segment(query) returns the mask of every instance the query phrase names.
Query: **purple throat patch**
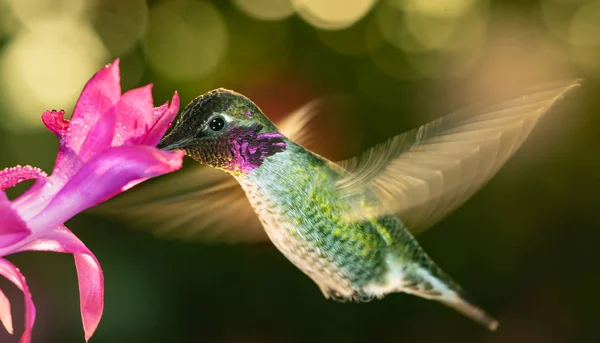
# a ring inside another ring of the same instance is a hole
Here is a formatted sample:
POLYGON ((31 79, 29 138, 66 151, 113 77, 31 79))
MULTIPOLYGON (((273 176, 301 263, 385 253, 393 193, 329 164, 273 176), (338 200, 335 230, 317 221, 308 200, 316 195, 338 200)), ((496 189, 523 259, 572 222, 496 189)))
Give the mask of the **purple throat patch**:
POLYGON ((262 127, 237 127, 230 129, 229 133, 230 143, 230 150, 232 158, 231 170, 238 170, 246 174, 257 168, 261 165, 266 157, 271 156, 279 152, 285 151, 287 146, 283 135, 275 132, 259 133, 262 127))

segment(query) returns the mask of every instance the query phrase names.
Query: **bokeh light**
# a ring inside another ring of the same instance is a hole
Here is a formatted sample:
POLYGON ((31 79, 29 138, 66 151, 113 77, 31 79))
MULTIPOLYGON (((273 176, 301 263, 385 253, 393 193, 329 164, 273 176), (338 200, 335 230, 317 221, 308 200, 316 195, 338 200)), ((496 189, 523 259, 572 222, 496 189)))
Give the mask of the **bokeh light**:
POLYGON ((7 0, 0 0, 0 39, 13 33, 17 30, 18 25, 18 21, 12 10, 11 5, 7 0))
POLYGON ((600 78, 600 50, 596 46, 591 48, 579 48, 571 50, 571 55, 575 63, 585 71, 587 75, 591 77, 600 78))
MULTIPOLYGON (((486 31, 488 10, 487 1, 482 1, 475 4, 468 0, 455 0, 443 3, 432 0, 423 1, 401 0, 387 0, 376 10, 374 18, 382 36, 387 42, 403 52, 403 59, 421 76, 429 78, 436 78, 457 77, 466 73, 477 62, 479 52, 486 31)), ((390 70, 393 65, 387 64, 386 71, 392 75, 399 74, 404 79, 406 74, 403 67, 397 73, 390 70)), ((380 54, 376 54, 373 59, 377 65, 381 65, 382 60, 380 54)))
POLYGON ((461 16, 468 12, 474 4, 475 0, 389 0, 391 4, 408 12, 415 12, 437 17, 440 18, 445 18, 452 17, 456 18, 461 16))
POLYGON ((122 56, 130 52, 142 37, 147 26, 148 16, 148 6, 145 0, 93 0, 91 3, 92 20, 95 28, 111 55, 116 56, 122 56))
POLYGON ((215 70, 223 58, 228 46, 228 35, 227 28, 222 16, 214 5, 208 2, 187 0, 175 0, 173 1, 162 1, 152 7, 149 17, 149 28, 144 43, 146 54, 153 69, 169 79, 181 81, 192 81, 206 75, 215 70))
POLYGON ((260 20, 282 20, 294 14, 294 8, 290 0, 234 0, 235 4, 243 11, 250 16, 260 20))
POLYGON ((385 2, 375 10, 375 16, 374 16, 377 26, 385 40, 400 50, 409 51, 422 51, 427 50, 407 28, 405 17, 405 12, 388 2, 385 2))
POLYGON ((582 4, 572 18, 569 33, 569 41, 576 46, 600 46, 600 1, 590 1, 582 4))
POLYGON ((347 28, 357 22, 367 14, 375 3, 375 0, 292 0, 294 7, 299 15, 310 24, 318 28, 331 30, 347 28))
POLYGON ((317 30, 316 34, 322 43, 338 53, 344 55, 361 55, 366 54, 380 47, 383 43, 383 39, 377 27, 370 21, 364 20, 348 28, 340 30, 317 30))
POLYGON ((598 50, 600 50, 600 0, 573 1, 559 0, 547 0, 542 2, 541 7, 542 16, 548 30, 557 38, 568 44, 570 49, 570 53, 573 57, 573 61, 579 67, 588 72, 594 77, 600 77, 600 59, 598 59, 598 50))
POLYGON ((389 44, 384 44, 370 52, 371 62, 382 72, 391 77, 401 80, 413 80, 421 78, 423 75, 413 68, 408 61, 407 54, 389 44))
POLYGON ((107 59, 107 53, 101 41, 90 25, 75 19, 56 17, 47 17, 31 23, 13 37, 1 55, 0 72, 1 89, 4 96, 4 111, 10 120, 1 122, 7 128, 15 130, 34 127, 39 128, 41 112, 51 108, 71 108, 82 87, 89 78, 107 59))
POLYGON ((56 20, 63 18, 76 18, 83 19, 90 3, 85 0, 4 0, 10 3, 11 9, 20 22, 26 26, 35 25, 40 18, 52 18, 56 20))

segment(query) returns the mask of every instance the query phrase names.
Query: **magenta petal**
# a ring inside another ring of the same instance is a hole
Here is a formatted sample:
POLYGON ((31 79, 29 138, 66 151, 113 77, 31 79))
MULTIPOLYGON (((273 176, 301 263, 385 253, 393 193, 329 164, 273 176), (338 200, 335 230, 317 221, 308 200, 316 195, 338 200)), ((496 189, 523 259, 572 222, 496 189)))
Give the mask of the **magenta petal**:
POLYGON ((77 140, 83 139, 71 136, 69 132, 70 122, 64 118, 65 111, 45 111, 42 116, 42 120, 48 129, 57 135, 59 139, 59 150, 57 156, 52 178, 50 181, 49 189, 45 189, 42 194, 38 194, 38 197, 46 197, 49 193, 54 193, 68 180, 69 176, 77 170, 81 164, 81 161, 77 154, 69 144, 77 140))
MULTIPOLYGON (((18 199, 19 212, 26 221, 45 205, 40 199, 49 202, 60 189, 82 165, 111 146, 116 125, 116 105, 121 95, 119 69, 119 61, 115 60, 113 64, 107 66, 96 73, 84 88, 76 105, 70 122, 62 118, 64 111, 46 111, 42 117, 46 126, 57 135, 60 141, 59 150, 53 172, 46 185, 40 192, 35 192, 36 199, 18 199)), ((33 193, 34 189, 28 190, 28 195, 33 193)))
POLYGON ((28 222, 29 228, 34 231, 50 227, 56 227, 63 223, 76 214, 86 209, 109 199, 130 187, 132 182, 140 182, 149 178, 171 172, 181 168, 183 152, 179 151, 172 152, 164 151, 148 146, 122 146, 110 149, 84 165, 69 181, 54 198, 45 209, 28 222))
POLYGON ((87 247, 69 230, 63 224, 56 229, 45 232, 41 237, 30 243, 20 248, 19 251, 50 251, 64 253, 71 253, 74 255, 78 278, 79 285, 81 314, 85 333, 86 341, 90 339, 99 324, 103 312, 104 300, 104 280, 102 271, 99 262, 87 247))
POLYGON ((17 210, 21 218, 29 218, 23 216, 23 214, 32 212, 32 207, 35 207, 35 204, 28 205, 27 199, 31 197, 35 197, 34 201, 29 203, 37 202, 39 198, 36 191, 43 187, 48 179, 46 173, 39 168, 28 166, 17 166, 5 169, 0 172, 0 181, 2 190, 13 186, 23 181, 36 178, 35 184, 13 202, 13 208, 17 210))
POLYGON ((12 207, 12 203, 8 199, 3 191, 0 191, 0 248, 6 247, 18 242, 26 237, 31 233, 26 224, 12 207))
POLYGON ((31 296, 24 277, 16 266, 15 266, 7 260, 0 258, 0 275, 2 275, 12 282, 24 293, 25 305, 25 327, 24 332, 20 340, 20 343, 30 343, 31 339, 31 332, 35 320, 36 312, 31 296))
POLYGON ((0 320, 8 333, 13 334, 14 332, 12 322, 12 318, 10 301, 2 291, 0 288, 0 320))
POLYGON ((54 110, 49 111, 45 111, 42 116, 42 120, 46 127, 60 138, 63 139, 66 132, 70 124, 68 120, 64 119, 65 111, 63 110, 58 111, 54 110))
POLYGON ((80 306, 86 341, 88 341, 96 330, 102 316, 104 303, 104 284, 103 275, 99 263, 93 254, 74 254, 79 283, 80 301, 80 306))
POLYGON ((112 142, 112 146, 120 146, 125 143, 136 144, 140 139, 144 137, 148 129, 153 123, 153 114, 154 108, 152 94, 152 85, 148 85, 143 87, 131 90, 122 95, 117 105, 116 114, 116 118, 117 122, 115 134, 112 142))
POLYGON ((140 143, 145 145, 156 146, 160 140, 165 134, 171 125, 174 119, 178 112, 180 103, 179 97, 177 92, 175 92, 172 98, 170 106, 167 109, 166 104, 159 107, 155 108, 155 114, 154 114, 156 121, 152 127, 147 134, 146 138, 140 143))
MULTIPOLYGON (((85 139, 78 153, 79 159, 85 163, 89 161, 102 152, 111 147, 112 142, 115 135, 116 127, 116 108, 113 107, 102 114, 103 118, 95 123, 85 137, 85 139)), ((72 138, 69 143, 76 141, 74 132, 72 138)))
POLYGON ((109 147, 114 133, 115 125, 115 118, 114 108, 120 98, 121 94, 119 68, 119 61, 117 58, 113 63, 98 71, 86 85, 83 90, 78 100, 74 110, 69 129, 69 133, 66 144, 84 161, 91 159, 94 155, 109 147))
MULTIPOLYGON (((31 233, 26 224, 14 208, 4 192, 0 190, 0 248, 9 246, 23 239, 31 233)), ((46 174, 41 169, 28 166, 17 166, 0 171, 0 188, 3 190, 13 186, 22 181, 34 178, 44 179, 46 174)))
POLYGON ((33 179, 44 179, 47 175, 45 172, 38 168, 29 166, 14 166, 16 167, 7 168, 0 171, 0 190, 4 190, 8 188, 12 187, 21 182, 26 180, 33 179))

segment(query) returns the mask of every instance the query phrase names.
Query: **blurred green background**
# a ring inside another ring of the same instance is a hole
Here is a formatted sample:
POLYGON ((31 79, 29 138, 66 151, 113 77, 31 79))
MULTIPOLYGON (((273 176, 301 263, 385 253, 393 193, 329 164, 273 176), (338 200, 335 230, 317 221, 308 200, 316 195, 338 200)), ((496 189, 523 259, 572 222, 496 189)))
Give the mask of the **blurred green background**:
MULTIPOLYGON (((177 89, 184 105, 199 94, 219 86, 234 89, 251 97, 271 118, 278 118, 317 96, 342 96, 344 100, 327 108, 317 128, 324 139, 316 151, 334 159, 348 157, 371 144, 439 116, 487 98, 511 94, 528 85, 574 77, 586 78, 584 86, 543 120, 522 149, 485 188, 458 211, 418 238, 432 257, 502 323, 497 333, 490 333, 443 305, 399 293, 367 304, 340 304, 325 300, 314 283, 286 260, 271 244, 245 245, 204 245, 165 241, 128 229, 125 222, 85 213, 66 223, 98 257, 105 273, 105 313, 92 342, 497 342, 600 342, 600 273, 596 262, 600 232, 600 154, 600 0, 485 1, 467 0, 311 0, 152 1, 134 0, 0 0, 0 167, 26 163, 52 171, 58 140, 41 124, 40 115, 47 108, 65 108, 69 113, 83 85, 97 69, 119 56, 124 90, 154 82, 155 104, 163 103, 177 89)), ((33 342, 84 342, 75 270, 71 256, 47 253, 25 253, 7 257, 25 273, 38 311, 33 342)), ((22 333, 22 294, 4 278, 0 285, 13 302, 16 333, 22 333)), ((19 341, 0 329, 0 343, 19 341)))

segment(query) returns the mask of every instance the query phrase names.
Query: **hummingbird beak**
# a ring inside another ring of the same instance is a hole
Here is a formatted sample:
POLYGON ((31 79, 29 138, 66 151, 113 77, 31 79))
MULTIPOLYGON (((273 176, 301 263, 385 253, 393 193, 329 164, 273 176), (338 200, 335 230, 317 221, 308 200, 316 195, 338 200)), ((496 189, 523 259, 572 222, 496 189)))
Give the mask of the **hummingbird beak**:
POLYGON ((157 149, 158 148, 162 150, 171 151, 182 149, 183 149, 187 146, 190 140, 185 138, 181 139, 172 133, 163 138, 157 145, 157 149))

